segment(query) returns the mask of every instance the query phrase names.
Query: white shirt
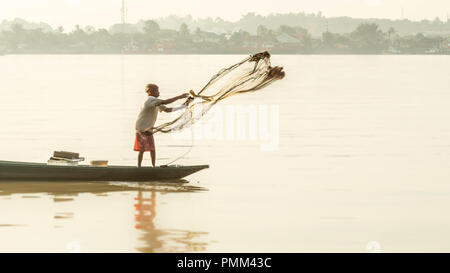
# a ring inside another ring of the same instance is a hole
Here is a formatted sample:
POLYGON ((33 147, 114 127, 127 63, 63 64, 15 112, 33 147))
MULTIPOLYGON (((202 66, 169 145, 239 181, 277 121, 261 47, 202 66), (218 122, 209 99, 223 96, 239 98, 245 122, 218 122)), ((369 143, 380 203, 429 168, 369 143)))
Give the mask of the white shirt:
POLYGON ((156 121, 158 115, 158 111, 163 111, 166 107, 163 105, 161 105, 162 100, 152 96, 149 96, 145 103, 141 107, 140 112, 136 121, 135 128, 137 133, 141 132, 150 131, 152 130, 156 121))

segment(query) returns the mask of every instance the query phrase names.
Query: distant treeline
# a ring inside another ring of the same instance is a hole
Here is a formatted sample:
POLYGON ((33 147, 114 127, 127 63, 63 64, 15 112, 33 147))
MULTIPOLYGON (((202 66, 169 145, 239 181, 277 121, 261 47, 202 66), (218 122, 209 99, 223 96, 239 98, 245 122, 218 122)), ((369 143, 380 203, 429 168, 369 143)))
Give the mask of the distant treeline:
MULTIPOLYGON (((198 27, 206 31, 220 33, 228 33, 243 30, 255 35, 258 26, 264 26, 270 29, 276 29, 283 25, 295 27, 299 26, 308 30, 313 37, 320 37, 324 32, 329 31, 334 33, 343 34, 351 32, 361 23, 376 23, 382 31, 387 31, 391 28, 395 29, 399 35, 414 35, 420 33, 426 34, 439 33, 445 33, 450 34, 450 20, 443 22, 437 17, 433 20, 412 21, 407 19, 392 20, 388 19, 365 19, 346 17, 325 17, 320 13, 310 13, 298 12, 300 13, 276 14, 272 14, 265 16, 249 13, 241 17, 239 21, 233 22, 227 21, 220 18, 214 18, 194 19, 191 15, 180 17, 174 15, 156 19, 154 20, 163 28, 177 30, 183 23, 187 24, 189 28, 194 29, 198 27)), ((142 27, 143 21, 140 21, 135 25, 138 30, 142 27)))
MULTIPOLYGON (((169 17, 160 19, 159 23, 153 20, 141 21, 137 24, 116 24, 107 30, 76 26, 73 31, 67 32, 61 27, 54 29, 44 23, 34 25, 19 19, 12 22, 3 22, 0 26, 0 53, 15 54, 113 54, 119 53, 130 54, 244 54, 265 50, 275 53, 298 54, 450 54, 450 35, 446 33, 450 26, 449 22, 445 23, 438 20, 415 22, 407 21, 410 27, 417 25, 417 30, 424 29, 426 24, 429 28, 426 32, 400 32, 393 26, 386 29, 380 26, 381 19, 362 21, 346 32, 336 31, 349 24, 331 23, 339 18, 325 18, 320 15, 291 14, 285 15, 257 16, 249 13, 239 21, 239 29, 232 23, 217 19, 205 24, 209 21, 194 20, 190 17, 185 18, 188 23, 181 22, 176 30, 167 25, 172 18, 174 26, 178 24, 177 17, 169 17), (323 20, 328 22, 320 35, 315 35, 317 28, 311 27, 312 22, 323 20), (189 27, 194 23, 198 23, 196 28, 189 27), (298 26, 291 22, 298 22, 298 26), (301 18, 306 20, 303 24, 301 18)), ((389 21, 398 24, 402 29, 402 21, 389 21)), ((353 22, 359 19, 341 18, 353 22)))
MULTIPOLYGON (((433 20, 412 21, 407 19, 392 20, 388 19, 367 19, 344 17, 325 17, 320 13, 310 13, 298 12, 300 13, 276 14, 272 14, 265 16, 258 15, 254 13, 249 13, 241 17, 240 20, 233 22, 217 18, 194 18, 189 15, 183 17, 172 15, 154 19, 162 29, 179 30, 182 24, 186 24, 188 28, 194 30, 199 28, 204 31, 217 33, 219 34, 226 33, 230 34, 239 30, 243 30, 255 36, 258 26, 264 26, 270 29, 276 29, 283 25, 294 27, 299 26, 308 30, 313 37, 320 37, 325 31, 341 34, 352 32, 359 24, 368 22, 377 24, 381 30, 386 32, 391 28, 395 29, 399 35, 414 35, 420 33, 427 35, 430 34, 450 34, 450 20, 443 22, 437 17, 433 20)), ((31 29, 40 28, 45 32, 56 30, 48 24, 42 22, 38 23, 31 23, 19 18, 9 21, 5 20, 0 23, 0 31, 5 30, 11 30, 12 25, 16 24, 20 24, 26 29, 31 29)), ((134 24, 129 24, 127 28, 128 32, 142 32, 145 25, 145 20, 141 20, 134 24)), ((113 32, 118 27, 116 25, 108 29, 113 32)))

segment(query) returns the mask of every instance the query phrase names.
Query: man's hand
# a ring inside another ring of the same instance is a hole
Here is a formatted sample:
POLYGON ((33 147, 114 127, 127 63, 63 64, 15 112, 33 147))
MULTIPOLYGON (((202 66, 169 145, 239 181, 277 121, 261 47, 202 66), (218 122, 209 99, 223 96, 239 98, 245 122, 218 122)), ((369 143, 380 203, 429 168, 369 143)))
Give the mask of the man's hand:
POLYGON ((195 97, 189 96, 185 102, 184 101, 183 105, 188 106, 189 106, 189 104, 195 99, 193 98, 195 97))

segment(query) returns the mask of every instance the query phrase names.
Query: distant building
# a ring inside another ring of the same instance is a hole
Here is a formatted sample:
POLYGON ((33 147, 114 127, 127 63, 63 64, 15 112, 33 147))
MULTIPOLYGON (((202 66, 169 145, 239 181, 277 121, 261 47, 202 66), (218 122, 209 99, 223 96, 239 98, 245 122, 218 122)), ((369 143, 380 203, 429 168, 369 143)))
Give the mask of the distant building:
POLYGON ((195 33, 192 37, 192 41, 195 43, 202 43, 206 42, 213 43, 219 43, 221 40, 221 36, 215 33, 209 32, 203 32, 203 31, 199 33, 195 33))
POLYGON ((300 44, 301 41, 298 39, 288 34, 284 33, 282 33, 276 37, 277 42, 281 44, 286 45, 300 44))
POLYGON ((172 39, 160 39, 155 42, 153 46, 153 51, 156 53, 167 53, 174 52, 175 50, 175 41, 172 39))
POLYGON ((443 37, 448 36, 446 37, 450 36, 450 30, 426 30, 428 31, 424 31, 423 34, 427 36, 442 36, 440 37, 445 36, 443 37))
POLYGON ((272 42, 264 42, 262 45, 262 46, 265 50, 269 50, 275 47, 275 44, 272 42))
POLYGON ((401 52, 400 50, 393 46, 389 46, 388 50, 387 51, 388 53, 393 54, 400 54, 401 52))
POLYGON ((133 40, 131 40, 128 44, 124 46, 121 53, 124 54, 144 54, 148 53, 148 50, 144 50, 140 49, 138 43, 137 43, 133 40))
POLYGON ((275 40, 276 46, 271 48, 270 50, 274 53, 283 53, 294 54, 300 51, 301 49, 301 41, 295 37, 285 33, 283 33, 275 37, 275 40))

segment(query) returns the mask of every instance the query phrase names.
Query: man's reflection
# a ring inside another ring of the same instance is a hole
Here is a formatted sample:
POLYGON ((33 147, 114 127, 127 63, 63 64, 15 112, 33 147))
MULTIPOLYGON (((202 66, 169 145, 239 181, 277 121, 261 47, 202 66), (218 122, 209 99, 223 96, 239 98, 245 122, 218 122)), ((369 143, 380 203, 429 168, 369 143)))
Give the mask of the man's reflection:
POLYGON ((205 232, 195 232, 179 230, 161 230, 156 228, 154 222, 156 215, 156 192, 154 191, 148 192, 138 191, 135 204, 134 205, 136 213, 135 214, 135 229, 142 231, 142 235, 139 239, 146 245, 137 248, 138 251, 145 252, 184 252, 205 251, 207 246, 206 242, 194 241, 208 234, 205 232))

